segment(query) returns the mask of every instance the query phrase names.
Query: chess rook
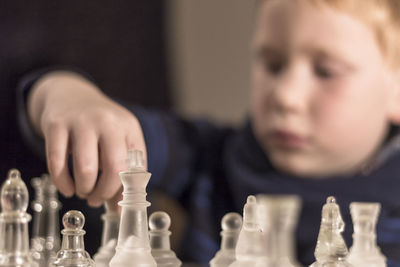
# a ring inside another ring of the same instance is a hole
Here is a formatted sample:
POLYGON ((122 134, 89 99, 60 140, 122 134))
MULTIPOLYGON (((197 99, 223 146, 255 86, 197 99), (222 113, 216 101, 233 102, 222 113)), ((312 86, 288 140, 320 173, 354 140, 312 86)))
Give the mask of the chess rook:
POLYGON ((260 208, 259 214, 261 227, 265 238, 266 246, 265 256, 268 260, 270 266, 277 267, 293 267, 300 266, 296 258, 295 247, 295 236, 294 232, 297 224, 301 203, 301 199, 295 195, 269 195, 261 194, 257 196, 257 202, 260 208))
POLYGON ((123 200, 118 203, 122 208, 117 247, 116 252, 110 263, 110 267, 156 267, 157 265, 152 255, 149 240, 147 217, 147 207, 151 205, 146 199, 146 187, 149 181, 151 174, 144 170, 144 161, 143 152, 138 150, 129 150, 126 162, 128 169, 120 173, 123 187, 123 200))
POLYGON ((31 256, 29 246, 28 224, 31 219, 30 215, 26 213, 29 197, 27 187, 21 178, 20 171, 13 169, 9 171, 7 180, 4 183, 1 190, 1 201, 2 211, 0 214, 0 266, 9 267, 38 267, 38 265, 31 256))
POLYGON ((54 261, 50 265, 50 267, 93 267, 95 262, 91 259, 89 254, 85 251, 84 242, 84 236, 85 232, 83 228, 85 222, 85 218, 83 214, 79 211, 71 210, 64 215, 62 220, 64 228, 61 232, 63 236, 62 241, 62 245, 60 250, 57 254, 54 261))
POLYGON ((221 236, 221 246, 220 250, 216 253, 215 257, 210 261, 210 267, 228 267, 231 263, 235 261, 235 250, 238 238, 242 225, 242 219, 241 215, 237 213, 232 212, 225 214, 221 221, 221 226, 222 230, 220 234, 221 236))
POLYGON ((348 260, 352 265, 357 266, 380 267, 386 267, 386 258, 381 252, 376 242, 376 226, 380 209, 380 203, 368 203, 354 202, 350 204, 350 210, 354 228, 353 239, 353 243, 349 253, 348 260))
POLYGON ((170 237, 171 233, 169 230, 171 224, 171 220, 169 215, 166 212, 159 211, 152 213, 149 219, 149 224, 150 230, 149 234, 150 236, 150 240, 151 252, 157 264, 157 267, 179 267, 183 264, 177 257, 175 253, 171 250, 170 243, 170 237))
POLYGON ((49 175, 43 174, 42 176, 31 179, 31 184, 35 191, 35 198, 31 205, 33 212, 33 220, 31 246, 32 254, 35 261, 39 263, 39 266, 47 266, 52 259, 53 261, 57 252, 60 248, 59 212, 61 205, 58 199, 57 189, 50 179, 49 175))

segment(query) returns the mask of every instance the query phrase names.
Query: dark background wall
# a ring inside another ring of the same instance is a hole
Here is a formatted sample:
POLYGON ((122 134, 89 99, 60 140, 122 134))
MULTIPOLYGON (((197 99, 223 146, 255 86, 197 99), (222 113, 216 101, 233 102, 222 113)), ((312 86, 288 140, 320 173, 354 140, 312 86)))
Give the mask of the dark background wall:
MULTIPOLYGON (((32 70, 55 65, 73 66, 82 69, 92 76, 107 94, 144 105, 165 108, 171 106, 166 68, 164 28, 164 17, 165 3, 161 0, 131 0, 111 1, 107 0, 85 1, 78 0, 66 1, 45 0, 31 1, 0 1, 0 150, 0 181, 3 182, 10 168, 19 168, 25 181, 46 171, 45 162, 41 161, 23 142, 16 121, 16 86, 21 77, 32 70)), ((100 216, 102 209, 88 209, 84 201, 76 199, 65 200, 61 198, 63 205, 62 215, 66 210, 80 207, 87 217, 86 228, 91 230, 87 232, 87 248, 90 253, 94 253, 100 242, 101 225, 100 216)))

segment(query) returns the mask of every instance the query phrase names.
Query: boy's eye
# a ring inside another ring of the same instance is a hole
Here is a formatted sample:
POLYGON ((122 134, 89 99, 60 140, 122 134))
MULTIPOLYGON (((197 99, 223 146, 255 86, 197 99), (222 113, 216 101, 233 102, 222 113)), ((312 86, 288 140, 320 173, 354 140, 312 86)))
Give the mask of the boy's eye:
POLYGON ((318 65, 318 64, 314 66, 314 71, 315 75, 323 79, 329 79, 334 77, 335 75, 336 77, 336 72, 330 68, 322 65, 318 65))
POLYGON ((324 59, 320 60, 317 60, 313 62, 313 71, 316 76, 321 79, 328 79, 339 78, 347 75, 354 71, 355 69, 353 66, 338 60, 330 59, 324 59))
POLYGON ((265 70, 269 72, 271 74, 277 75, 281 73, 285 66, 285 62, 282 60, 265 60, 264 65, 265 70))
POLYGON ((272 48, 268 46, 264 46, 257 50, 256 53, 256 58, 259 63, 268 74, 276 75, 280 74, 285 67, 286 63, 285 57, 280 52, 279 50, 272 48))

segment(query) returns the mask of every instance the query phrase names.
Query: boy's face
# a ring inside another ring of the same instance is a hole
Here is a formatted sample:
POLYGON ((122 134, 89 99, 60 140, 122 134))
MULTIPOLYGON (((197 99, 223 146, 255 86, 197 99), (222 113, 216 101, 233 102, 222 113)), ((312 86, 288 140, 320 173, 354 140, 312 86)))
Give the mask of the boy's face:
POLYGON ((367 25, 348 14, 326 6, 316 7, 304 0, 268 0, 261 4, 253 41, 254 55, 252 71, 252 84, 251 107, 254 132, 272 162, 277 168, 296 175, 315 177, 350 173, 359 169, 376 151, 387 134, 389 124, 397 119, 397 83, 393 80, 394 75, 387 66, 373 32, 367 25))

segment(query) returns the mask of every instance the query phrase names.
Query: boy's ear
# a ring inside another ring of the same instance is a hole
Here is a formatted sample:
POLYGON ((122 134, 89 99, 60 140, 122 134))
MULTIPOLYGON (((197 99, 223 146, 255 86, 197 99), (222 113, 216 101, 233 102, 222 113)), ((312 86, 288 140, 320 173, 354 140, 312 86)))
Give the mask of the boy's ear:
POLYGON ((391 123, 396 125, 400 125, 400 69, 398 69, 394 74, 392 78, 391 91, 392 91, 391 95, 389 111, 389 119, 391 123))

